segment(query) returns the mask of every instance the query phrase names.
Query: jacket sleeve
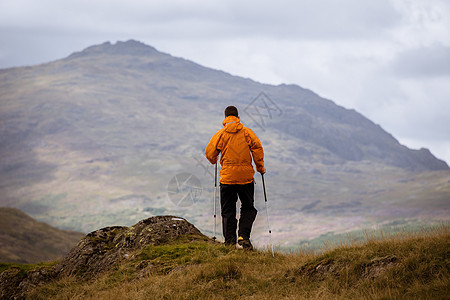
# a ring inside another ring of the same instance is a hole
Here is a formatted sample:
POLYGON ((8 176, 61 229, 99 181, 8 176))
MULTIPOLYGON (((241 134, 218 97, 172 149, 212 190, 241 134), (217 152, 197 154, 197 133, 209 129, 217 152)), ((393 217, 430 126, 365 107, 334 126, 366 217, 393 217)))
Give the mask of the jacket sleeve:
POLYGON ((219 130, 210 140, 207 146, 206 145, 205 153, 206 157, 211 164, 213 164, 217 163, 219 152, 220 154, 221 149, 220 144, 220 140, 222 133, 223 130, 219 130))
POLYGON ((252 153, 253 159, 256 166, 257 171, 264 174, 266 171, 264 165, 264 153, 262 145, 259 139, 251 129, 247 128, 246 129, 247 136, 248 138, 248 142, 250 149, 252 153))

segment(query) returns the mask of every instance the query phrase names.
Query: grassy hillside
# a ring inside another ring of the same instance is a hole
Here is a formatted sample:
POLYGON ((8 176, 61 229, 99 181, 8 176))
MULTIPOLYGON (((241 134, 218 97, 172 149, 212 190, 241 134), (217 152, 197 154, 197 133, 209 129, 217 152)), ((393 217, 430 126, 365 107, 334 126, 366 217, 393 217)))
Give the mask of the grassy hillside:
POLYGON ((297 252, 290 254, 276 254, 274 258, 268 251, 243 252, 221 245, 205 241, 185 242, 177 241, 157 246, 150 246, 136 253, 133 259, 92 280, 83 280, 74 276, 66 277, 31 290, 29 295, 34 299, 207 299, 237 299, 241 298, 264 299, 298 298, 320 299, 447 299, 450 292, 449 272, 450 266, 450 227, 440 226, 416 233, 392 234, 383 235, 378 232, 378 237, 367 235, 364 241, 347 243, 320 253, 297 252))
POLYGON ((0 263, 32 263, 55 260, 61 258, 84 236, 82 233, 70 231, 63 231, 52 227, 44 223, 38 222, 22 212, 16 209, 10 208, 0 208, 0 263))

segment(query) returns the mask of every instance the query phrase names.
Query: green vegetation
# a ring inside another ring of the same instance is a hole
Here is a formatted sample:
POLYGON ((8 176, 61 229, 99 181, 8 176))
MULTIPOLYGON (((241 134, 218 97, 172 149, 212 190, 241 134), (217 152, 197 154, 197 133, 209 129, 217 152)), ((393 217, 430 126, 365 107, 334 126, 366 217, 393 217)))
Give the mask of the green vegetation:
POLYGON ((446 299, 450 293, 449 273, 450 269, 450 227, 441 225, 414 233, 381 234, 377 236, 367 236, 365 241, 351 242, 326 250, 319 254, 304 251, 288 254, 277 253, 274 258, 269 251, 244 252, 223 245, 205 241, 198 241, 187 243, 179 241, 164 245, 150 246, 137 253, 134 258, 93 280, 82 281, 73 277, 64 278, 36 288, 28 295, 34 299, 205 299, 235 299, 252 297, 256 299, 304 298, 321 299, 446 299))
POLYGON ((217 258, 227 254, 233 249, 226 247, 222 247, 218 245, 214 246, 207 242, 193 242, 189 243, 180 243, 166 245, 150 246, 141 251, 137 256, 138 261, 145 261, 147 263, 152 265, 152 273, 167 274, 180 267, 182 268, 187 266, 209 262, 217 258))
POLYGON ((57 260, 52 262, 45 262, 34 264, 26 264, 6 263, 0 263, 0 273, 6 270, 14 268, 24 272, 38 268, 49 267, 53 266, 57 264, 57 260))

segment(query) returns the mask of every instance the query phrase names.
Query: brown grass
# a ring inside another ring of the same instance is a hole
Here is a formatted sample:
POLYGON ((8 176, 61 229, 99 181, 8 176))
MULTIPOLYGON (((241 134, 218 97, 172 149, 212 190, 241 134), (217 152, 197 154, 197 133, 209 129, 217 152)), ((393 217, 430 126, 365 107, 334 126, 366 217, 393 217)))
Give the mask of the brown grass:
POLYGON ((244 252, 228 248, 226 246, 203 242, 148 247, 136 260, 120 266, 114 271, 100 276, 94 280, 86 282, 73 277, 60 280, 40 287, 32 291, 30 297, 36 299, 229 299, 427 299, 447 299, 450 294, 449 281, 450 255, 450 231, 448 226, 440 226, 420 232, 391 235, 387 234, 383 237, 375 237, 368 235, 366 241, 350 244, 344 244, 317 254, 301 251, 289 254, 276 253, 274 258, 269 251, 244 252))

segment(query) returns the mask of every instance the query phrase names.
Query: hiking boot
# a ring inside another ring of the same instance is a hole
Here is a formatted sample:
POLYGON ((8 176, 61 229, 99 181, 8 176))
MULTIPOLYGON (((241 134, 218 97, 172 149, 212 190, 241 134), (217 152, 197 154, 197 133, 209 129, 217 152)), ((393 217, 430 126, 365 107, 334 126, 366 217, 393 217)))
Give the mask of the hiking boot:
POLYGON ((236 248, 237 244, 233 243, 224 243, 225 246, 232 248, 236 248))
POLYGON ((247 250, 251 250, 249 251, 253 250, 253 247, 249 239, 244 239, 243 237, 239 237, 238 240, 238 245, 243 248, 241 249, 247 250))

